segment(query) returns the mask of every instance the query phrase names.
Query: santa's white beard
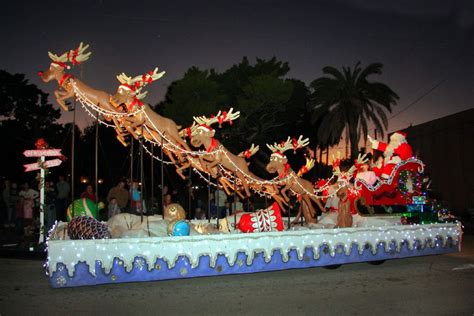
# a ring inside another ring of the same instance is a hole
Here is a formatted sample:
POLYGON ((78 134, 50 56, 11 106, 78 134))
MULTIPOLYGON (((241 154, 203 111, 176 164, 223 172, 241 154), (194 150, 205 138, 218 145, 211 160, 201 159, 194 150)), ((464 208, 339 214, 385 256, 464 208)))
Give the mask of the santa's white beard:
POLYGON ((385 160, 384 158, 385 163, 389 162, 389 159, 390 161, 392 157, 395 149, 399 147, 402 144, 406 142, 407 141, 401 140, 393 140, 391 141, 390 141, 385 150, 384 154, 385 160))

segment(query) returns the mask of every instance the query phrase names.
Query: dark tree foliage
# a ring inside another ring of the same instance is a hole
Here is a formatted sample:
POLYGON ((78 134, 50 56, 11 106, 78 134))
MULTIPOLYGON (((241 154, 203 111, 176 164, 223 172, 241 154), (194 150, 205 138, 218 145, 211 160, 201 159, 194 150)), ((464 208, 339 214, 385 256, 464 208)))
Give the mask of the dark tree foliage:
POLYGON ((383 65, 379 63, 369 64, 364 70, 358 62, 353 69, 349 67, 343 67, 341 71, 333 67, 323 67, 324 76, 315 80, 311 84, 312 92, 313 122, 318 122, 317 134, 322 143, 329 145, 337 144, 344 130, 348 129, 351 146, 351 159, 356 158, 358 153, 358 144, 361 136, 366 138, 368 134, 368 123, 373 122, 379 134, 383 136, 384 131, 388 126, 388 120, 385 111, 390 113, 399 98, 397 94, 385 84, 379 82, 369 81, 369 76, 381 75, 383 65))
POLYGON ((17 178, 25 176, 23 172, 23 164, 35 162, 34 159, 23 157, 22 152, 27 149, 33 149, 35 141, 42 136, 52 147, 60 147, 64 145, 64 136, 67 131, 65 127, 57 123, 57 120, 60 116, 60 111, 48 103, 48 95, 42 91, 34 84, 30 84, 23 74, 12 74, 0 69, 0 113, 1 117, 0 126, 0 139, 3 147, 1 156, 4 176, 17 178))

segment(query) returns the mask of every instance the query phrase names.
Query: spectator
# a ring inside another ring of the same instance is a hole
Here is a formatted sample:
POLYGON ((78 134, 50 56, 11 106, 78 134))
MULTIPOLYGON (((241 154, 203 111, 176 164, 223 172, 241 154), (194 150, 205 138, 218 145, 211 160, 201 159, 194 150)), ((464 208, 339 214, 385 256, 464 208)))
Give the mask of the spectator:
POLYGON ((173 203, 171 194, 166 194, 164 197, 163 209, 167 207, 168 206, 173 203))
POLYGON ((111 197, 108 206, 108 217, 109 219, 116 215, 121 213, 121 210, 119 206, 118 205, 117 200, 115 197, 111 197))
POLYGON ((132 211, 134 211, 139 214, 141 214, 143 208, 142 207, 142 202, 141 193, 138 187, 139 187, 139 184, 137 182, 133 182, 132 184, 131 197, 131 207, 132 211))
POLYGON ((240 200, 238 196, 235 196, 235 202, 231 204, 232 213, 236 212, 237 211, 243 211, 243 204, 240 200))
POLYGON ((217 188, 214 194, 216 207, 217 207, 217 216, 220 218, 222 218, 226 216, 226 209, 227 197, 226 193, 222 190, 218 188, 217 188))
POLYGON ((124 210, 127 206, 129 198, 129 193, 125 188, 125 181, 122 180, 118 182, 118 184, 109 191, 107 196, 107 200, 110 204, 111 199, 114 198, 117 200, 118 207, 122 210, 124 210))
POLYGON ((90 184, 86 186, 86 191, 85 191, 81 194, 80 198, 85 198, 89 199, 95 203, 97 201, 95 191, 94 193, 93 186, 90 184))
POLYGON ((33 212, 35 204, 35 200, 39 197, 39 193, 37 191, 30 188, 28 183, 24 183, 22 191, 20 191, 19 196, 23 198, 23 212, 24 226, 27 226, 31 224, 33 219, 33 212))
POLYGON ((60 175, 59 180, 56 184, 56 190, 57 194, 56 199, 56 206, 57 218, 62 221, 66 221, 66 214, 69 203, 70 187, 68 182, 66 182, 64 176, 60 175))
POLYGON ((10 197, 12 205, 12 219, 11 226, 15 226, 15 225, 17 222, 16 214, 19 201, 19 197, 18 186, 16 182, 12 182, 11 184, 10 193, 10 197))
POLYGON ((56 193, 53 182, 45 182, 45 204, 44 202, 45 222, 46 232, 47 232, 51 229, 54 224, 56 220, 56 211, 55 202, 57 194, 56 193))
POLYGON ((14 205, 11 196, 11 185, 9 180, 5 180, 4 184, 4 188, 2 192, 2 196, 3 202, 5 209, 5 213, 4 218, 5 222, 5 227, 6 227, 10 226, 13 222, 13 215, 14 205))

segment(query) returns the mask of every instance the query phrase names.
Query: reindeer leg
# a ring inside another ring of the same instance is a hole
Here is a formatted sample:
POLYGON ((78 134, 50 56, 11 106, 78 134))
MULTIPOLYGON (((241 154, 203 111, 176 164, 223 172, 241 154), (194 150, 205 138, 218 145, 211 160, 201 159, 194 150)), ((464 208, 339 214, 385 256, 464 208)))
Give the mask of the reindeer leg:
POLYGON ((311 201, 308 196, 303 196, 302 202, 303 208, 303 215, 305 219, 306 223, 317 223, 316 212, 311 204, 311 201))
POLYGON ((72 90, 70 91, 60 90, 56 90, 55 89, 54 94, 58 103, 63 109, 65 112, 69 111, 69 109, 67 105, 65 104, 64 100, 74 96, 74 92, 72 90))
POLYGON ((183 170, 188 168, 191 164, 190 162, 187 162, 185 163, 181 166, 176 165, 176 171, 179 176, 184 180, 188 179, 186 178, 188 177, 184 176, 182 172, 183 170))
POLYGON ((303 207, 303 203, 300 203, 299 207, 298 208, 298 212, 295 218, 291 223, 291 224, 289 225, 294 226, 298 225, 302 215, 303 211, 302 212, 303 207))
POLYGON ((116 136, 116 137, 119 142, 125 147, 128 147, 128 143, 119 135, 116 136))
POLYGON ((289 200, 289 198, 286 193, 291 187, 291 184, 289 183, 287 183, 283 189, 281 189, 280 193, 286 202, 290 201, 289 200))
POLYGON ((241 172, 237 171, 235 173, 236 175, 241 181, 247 196, 248 197, 250 197, 251 196, 249 188, 247 181, 247 180, 243 174, 241 172))
POLYGON ((322 212, 326 212, 326 210, 321 203, 319 199, 313 196, 310 196, 311 200, 315 202, 318 207, 321 211, 322 212))

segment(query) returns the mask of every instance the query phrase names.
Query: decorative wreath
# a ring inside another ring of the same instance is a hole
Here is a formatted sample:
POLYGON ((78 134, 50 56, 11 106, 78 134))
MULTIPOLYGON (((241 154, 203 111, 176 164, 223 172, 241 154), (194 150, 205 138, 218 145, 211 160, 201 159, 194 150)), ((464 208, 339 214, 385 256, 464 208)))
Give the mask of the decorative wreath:
POLYGON ((412 171, 408 170, 404 170, 399 173, 398 182, 398 189, 405 197, 407 199, 411 198, 413 195, 418 194, 421 192, 421 186, 422 184, 419 173, 416 173, 412 171), (410 176, 411 178, 413 187, 412 192, 409 192, 409 188, 407 187, 407 183, 410 176))

